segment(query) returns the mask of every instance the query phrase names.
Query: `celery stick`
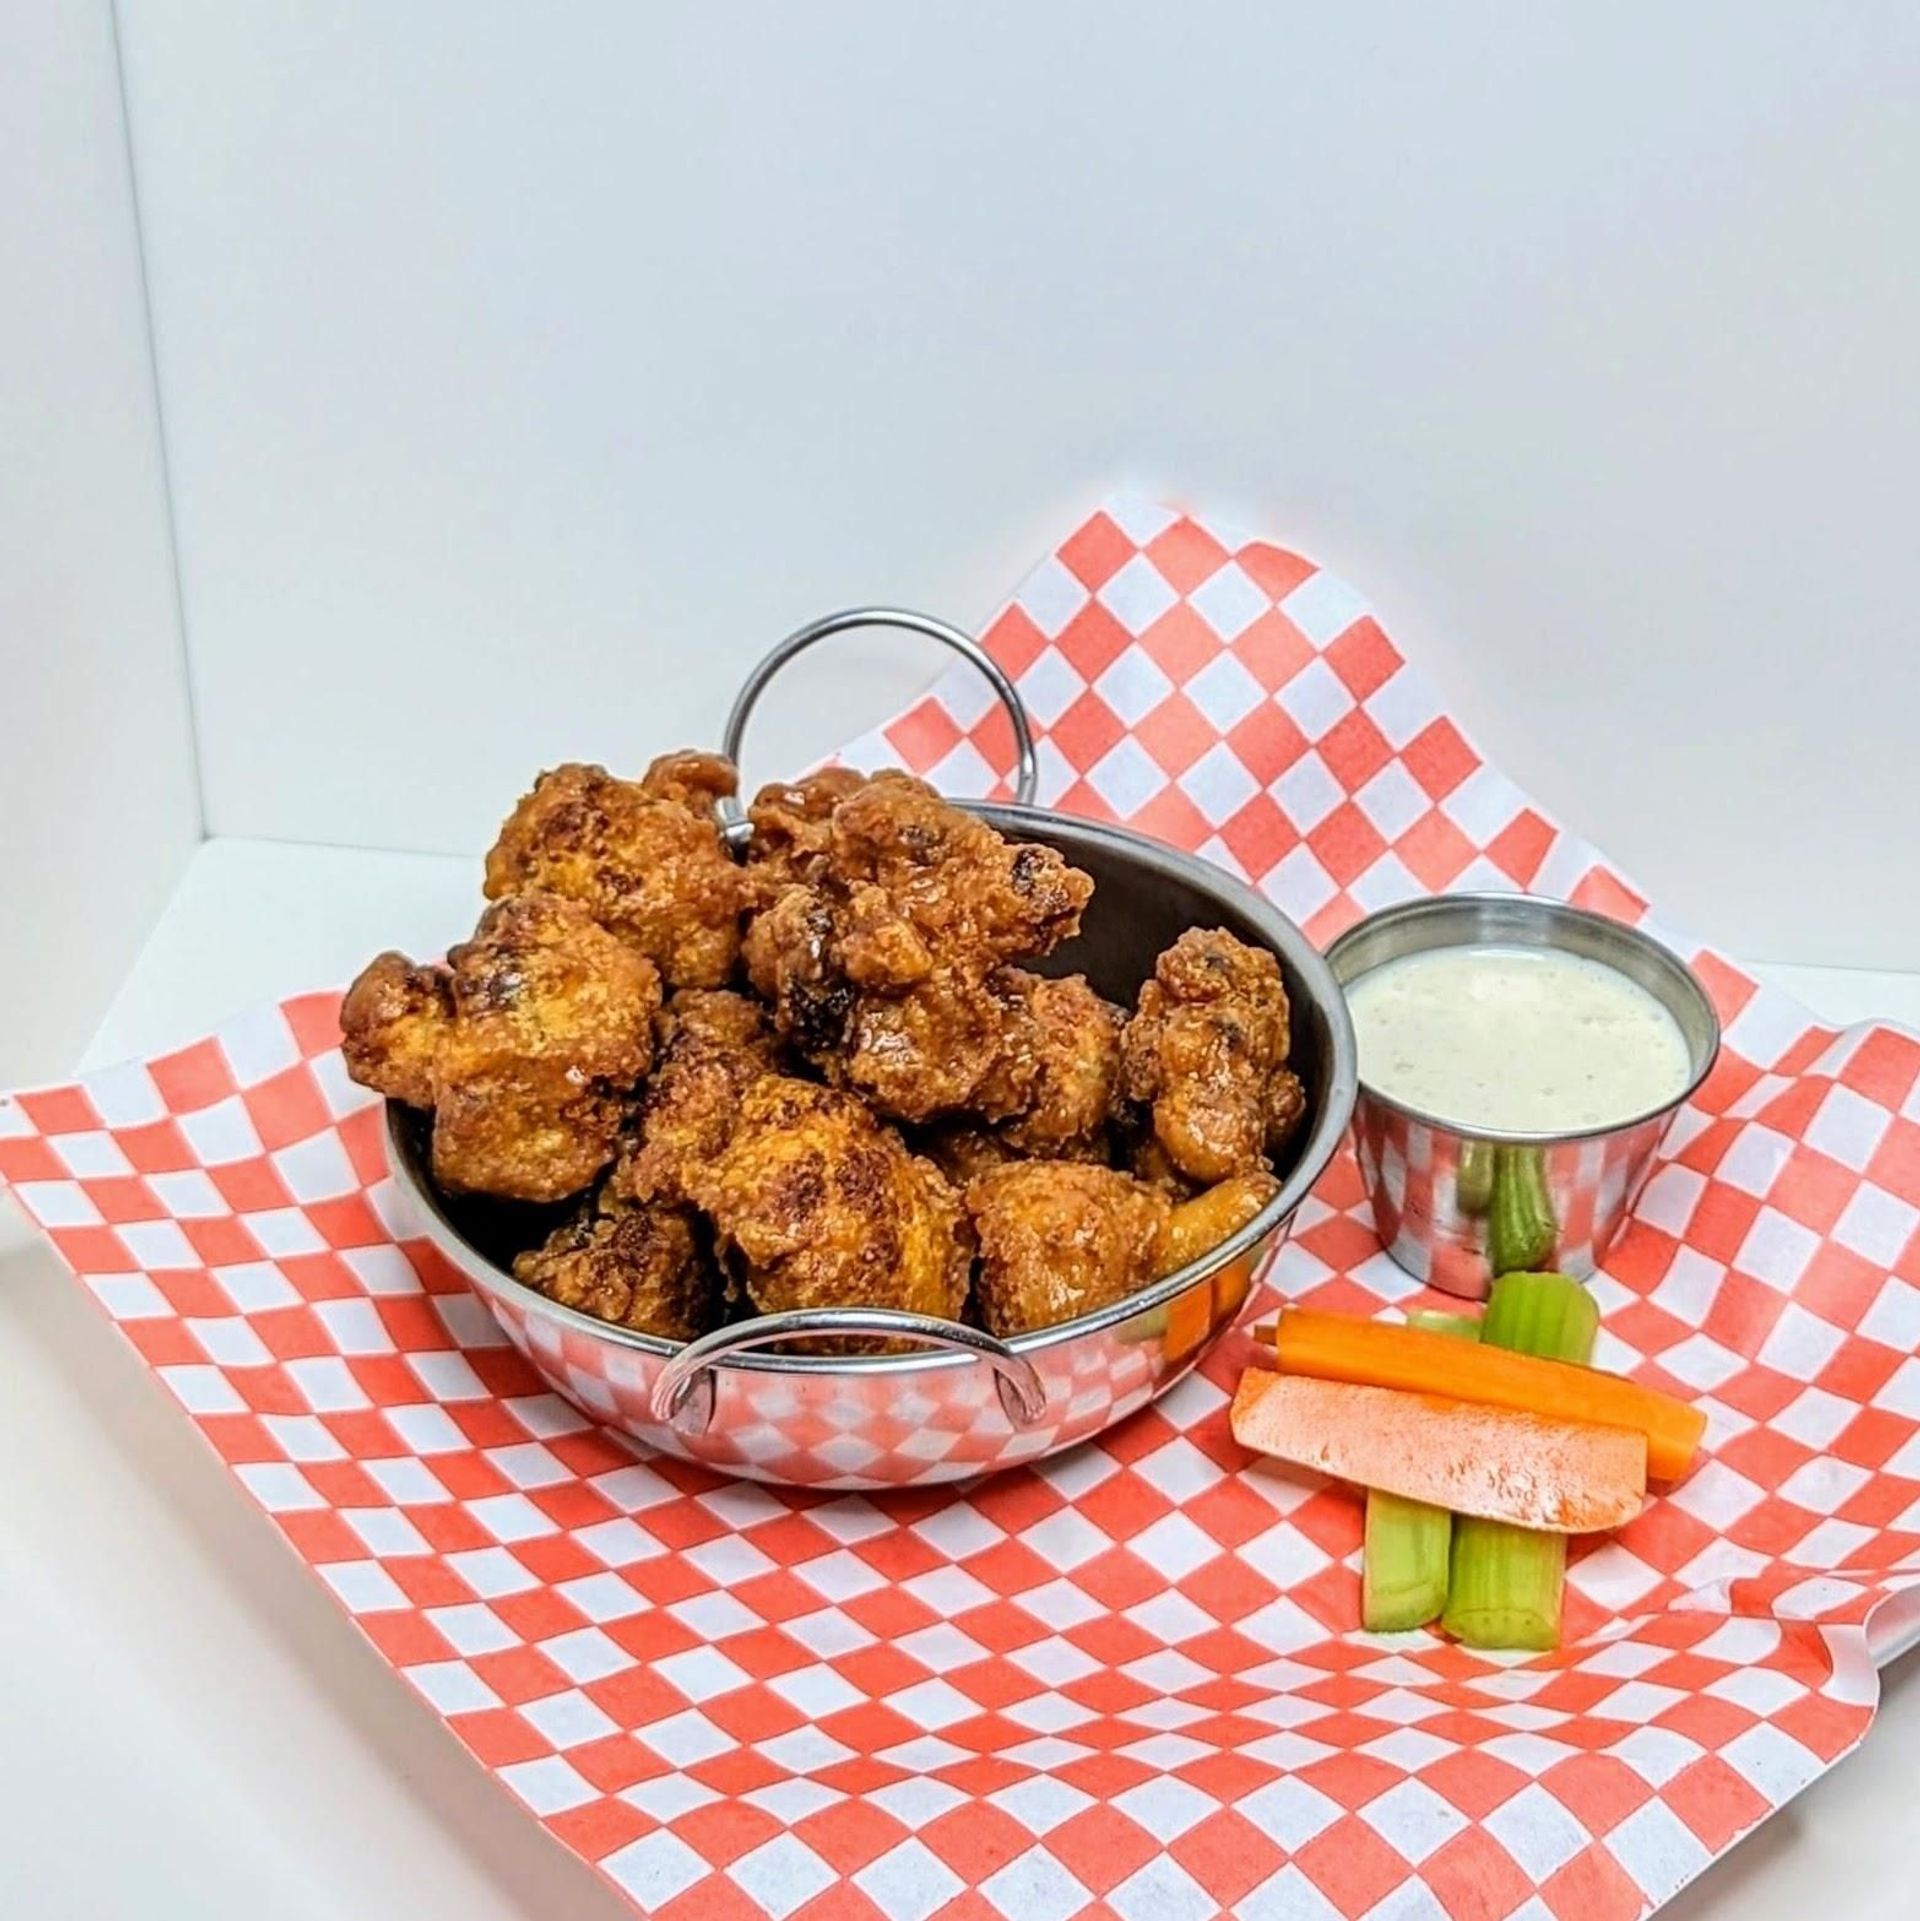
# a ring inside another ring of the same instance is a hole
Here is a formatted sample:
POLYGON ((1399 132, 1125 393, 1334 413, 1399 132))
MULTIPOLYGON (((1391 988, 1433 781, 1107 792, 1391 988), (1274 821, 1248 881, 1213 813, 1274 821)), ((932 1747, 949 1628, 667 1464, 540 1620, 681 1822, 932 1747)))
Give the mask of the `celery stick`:
POLYGON ((1495 1149, 1486 1237, 1488 1262, 1493 1276, 1538 1269, 1554 1252, 1559 1229, 1547 1185, 1544 1150, 1537 1146, 1502 1145, 1495 1149))
POLYGON ((1496 1281, 1481 1321, 1480 1338, 1488 1345, 1531 1355, 1586 1364, 1590 1358, 1600 1315, 1593 1295, 1582 1283, 1552 1272, 1514 1272, 1496 1281))
MULTIPOLYGON (((1366 1497, 1362 1581, 1362 1623, 1369 1632, 1399 1632, 1425 1626, 1439 1616, 1446 1602, 1453 1518, 1445 1509, 1377 1490, 1369 1490, 1366 1497)), ((1427 1331, 1470 1340, 1478 1338, 1479 1322, 1472 1317, 1432 1311, 1409 1313, 1408 1323, 1427 1331)))
MULTIPOLYGON (((1558 1643, 1565 1563, 1566 1538, 1473 1517, 1459 1517, 1454 1525, 1449 1585, 1442 1625, 1464 1644, 1485 1649, 1552 1650, 1558 1643)), ((1514 1351, 1585 1365, 1590 1360, 1599 1314, 1592 1296, 1578 1281, 1552 1273, 1512 1273, 1496 1281, 1481 1321, 1481 1340, 1514 1351)))
POLYGON ((1395 1633, 1425 1626, 1439 1616, 1448 1599, 1448 1573, 1453 1517, 1444 1509, 1375 1489, 1366 1495, 1362 1588, 1362 1626, 1369 1632, 1395 1633))
POLYGON ((1432 1310, 1413 1310, 1406 1315, 1407 1324, 1422 1331, 1472 1340, 1480 1337, 1481 1320, 1479 1316, 1432 1310))
POLYGON ((1442 1623, 1447 1632, 1468 1646, 1482 1649, 1550 1651, 1558 1645, 1566 1536, 1521 1529, 1510 1524, 1461 1515, 1455 1521, 1451 1573, 1442 1623))

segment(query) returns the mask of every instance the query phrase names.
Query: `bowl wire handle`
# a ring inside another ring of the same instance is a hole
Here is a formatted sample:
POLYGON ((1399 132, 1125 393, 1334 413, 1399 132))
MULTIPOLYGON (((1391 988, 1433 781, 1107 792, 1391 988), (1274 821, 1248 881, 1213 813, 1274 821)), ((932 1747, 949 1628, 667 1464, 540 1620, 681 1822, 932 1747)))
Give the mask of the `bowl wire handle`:
POLYGON ((649 1396, 652 1417, 692 1437, 705 1433, 715 1409, 714 1366, 730 1355, 804 1336, 823 1335, 863 1335, 906 1339, 981 1359, 994 1371, 1003 1410, 1016 1430, 1036 1425, 1045 1410, 1046 1390, 1033 1363, 984 1331, 936 1317, 883 1308, 846 1307, 792 1309, 719 1328, 681 1347, 656 1377, 649 1396))
MULTIPOLYGON (((1033 805, 1038 787, 1037 757, 1030 719, 1013 681, 977 640, 963 630, 933 616, 897 608, 863 607, 830 614, 798 629, 776 644, 751 672, 727 716, 721 750, 737 767, 748 721, 766 685, 785 664, 823 639, 860 628, 885 627, 906 630, 931 638, 964 657, 988 680, 1012 721, 1017 753, 1015 797, 1021 805, 1033 805)), ((721 826, 730 844, 741 844, 751 832, 740 799, 730 796, 719 803, 721 826)))

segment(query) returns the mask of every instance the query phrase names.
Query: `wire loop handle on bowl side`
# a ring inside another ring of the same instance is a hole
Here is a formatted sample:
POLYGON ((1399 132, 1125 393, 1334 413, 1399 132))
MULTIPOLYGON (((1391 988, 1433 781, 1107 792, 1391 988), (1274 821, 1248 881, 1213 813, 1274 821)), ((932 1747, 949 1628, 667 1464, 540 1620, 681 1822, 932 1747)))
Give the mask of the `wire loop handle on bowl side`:
POLYGON ((666 1363, 651 1388, 650 1409, 655 1419, 693 1437, 704 1432, 714 1416, 715 1392, 712 1368, 729 1355, 805 1336, 879 1336, 908 1339, 981 1359, 995 1372, 1002 1409, 1017 1430, 1037 1424, 1045 1408, 1046 1390, 1034 1365, 988 1333, 953 1321, 893 1309, 847 1307, 795 1309, 716 1329, 686 1345, 666 1363))
MULTIPOLYGON (((729 713, 722 738, 722 753, 738 766, 747 723, 767 683, 787 662, 825 638, 865 627, 890 627, 914 632, 934 640, 964 657, 988 680, 1011 718, 1017 750, 1015 798, 1022 805, 1034 804, 1038 782, 1037 758, 1029 717, 1013 681, 978 641, 961 629, 935 617, 903 609, 865 606, 825 616, 791 633, 770 650, 749 675, 729 713)), ((722 829, 731 844, 743 843, 750 831, 742 803, 730 796, 718 804, 722 829)))

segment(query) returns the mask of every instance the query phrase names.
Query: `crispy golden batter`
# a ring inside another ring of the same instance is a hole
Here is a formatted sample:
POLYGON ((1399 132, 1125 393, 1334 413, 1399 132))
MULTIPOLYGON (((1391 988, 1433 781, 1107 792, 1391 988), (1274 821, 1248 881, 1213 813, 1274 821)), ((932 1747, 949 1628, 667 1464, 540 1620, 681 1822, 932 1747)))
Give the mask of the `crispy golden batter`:
POLYGON ((888 896, 894 909, 929 945, 945 949, 955 964, 969 951, 1003 961, 1042 957, 1078 929, 1080 915, 1092 893, 1092 881, 1053 850, 1037 844, 1009 842, 987 822, 943 800, 925 784, 904 774, 877 774, 834 809, 830 868, 845 886, 871 882, 888 896))
POLYGON ((915 1137, 915 1144, 962 1192, 977 1177, 1025 1158, 1008 1143, 999 1130, 973 1120, 953 1119, 939 1122, 915 1137))
POLYGON ((1127 1166, 1135 1178, 1162 1191, 1176 1204, 1192 1197, 1197 1191, 1197 1185, 1178 1172, 1150 1128, 1133 1136, 1128 1144, 1124 1157, 1127 1166))
POLYGON ((638 782, 617 779, 600 766, 571 763, 543 773, 510 815, 486 861, 485 891, 489 899, 537 888, 579 901, 600 924, 626 939, 658 967, 669 986, 718 987, 736 964, 743 895, 741 872, 727 852, 712 811, 715 798, 733 792, 736 777, 730 763, 715 755, 683 753, 659 757, 638 782))
POLYGON ((518 1255, 512 1267, 517 1279, 556 1302, 618 1325, 675 1342, 691 1341, 719 1319, 719 1282, 692 1215, 684 1209, 647 1207, 605 1191, 552 1233, 542 1247, 518 1255))
MULTIPOLYGON (((856 786, 834 803, 824 836, 813 820, 804 883, 788 886, 752 919, 744 948, 749 979, 773 1007, 779 1031, 830 1077, 864 1095, 882 1114, 915 1123, 958 1111, 1007 1120, 1028 1111, 1044 1063, 1065 1067, 1063 1029, 1088 1015, 1071 991, 1032 1007, 1032 982, 1004 963, 1043 955, 1075 931, 1092 883, 1049 848, 1010 843, 987 823, 949 804, 909 776, 885 772, 856 786)), ((1044 1094, 1048 1110, 1077 1096, 1057 1071, 1044 1094)), ((1036 1114, 1035 1144, 1062 1133, 1068 1118, 1036 1114)))
POLYGON ((1046 980, 1012 967, 997 967, 983 976, 939 964, 904 992, 854 992, 839 1046, 815 1057, 830 1077, 853 1088, 889 1117, 922 1124, 942 1115, 966 1114, 1004 1125, 1007 1143, 1022 1153, 1085 1159, 1103 1140, 1117 1080, 1123 1015, 1093 992, 1080 976, 1046 980))
POLYGON ((1029 1158, 1068 1160, 1101 1166, 1108 1165, 1110 1142, 1104 1134, 1087 1140, 1068 1143, 1052 1154, 1033 1155, 1009 1138, 1009 1128, 964 1118, 952 1118, 938 1122, 914 1136, 915 1151, 924 1153, 962 1190, 972 1179, 993 1169, 1029 1158))
POLYGON ((1270 952, 1248 946, 1220 930, 1190 929, 1159 957, 1153 978, 1143 984, 1123 1050, 1122 1092, 1128 1100, 1150 1108, 1152 1132, 1178 1174, 1209 1185, 1233 1174, 1262 1168, 1300 1094, 1285 1064, 1290 1042, 1288 1001, 1278 961, 1270 952))
POLYGON ((659 977, 650 962, 596 924, 582 907, 555 895, 510 895, 486 910, 471 940, 449 951, 445 974, 415 967, 397 954, 380 955, 355 982, 342 1008, 344 1054, 352 1078, 396 1099, 433 1111, 432 1167, 442 1188, 529 1201, 559 1200, 588 1186, 611 1159, 629 1095, 652 1061, 652 1017, 660 1002, 659 977))
POLYGON ((1003 1042, 1010 1084, 1021 1089, 1020 1103, 1003 1128, 1008 1141, 1025 1153, 1079 1159, 1103 1144, 1115 1095, 1125 1017, 1120 1009, 1102 999, 1081 976, 1045 979, 1008 967, 998 977, 1023 1001, 1025 1018, 1010 1022, 1003 1042))
POLYGON ((743 961, 752 989, 771 1007, 778 1032, 809 1060, 830 1061, 843 1040, 856 993, 839 968, 836 922, 831 899, 822 891, 805 885, 787 888, 767 908, 751 917, 743 944, 743 961))
POLYGON ((1155 1277, 1172 1273, 1205 1255, 1251 1221, 1279 1193, 1279 1183, 1268 1173, 1256 1171, 1234 1176, 1173 1207, 1163 1231, 1154 1264, 1155 1277))
POLYGON ((655 1029, 663 1057, 694 1048, 717 1048, 760 1058, 771 1068, 780 1061, 780 1047, 764 1008, 750 997, 733 990, 682 989, 670 996, 656 1018, 655 1029))
POLYGON ((986 1328, 1002 1337, 1052 1325, 1110 1304, 1143 1287, 1154 1278, 1159 1245, 1170 1211, 1166 1196, 1112 1169, 1072 1162, 1026 1160, 985 1173, 969 1183, 966 1199, 981 1246, 976 1295, 986 1328))
POLYGON ((762 1313, 811 1306, 880 1305, 955 1319, 966 1295, 971 1244, 960 1199, 934 1165, 917 1157, 859 1101, 846 1093, 776 1074, 759 1078, 741 1096, 731 1132, 717 1155, 685 1170, 687 1192, 714 1223, 724 1253, 738 1259, 751 1304, 762 1313))
POLYGON ((1283 1067, 1276 1071, 1269 1082, 1267 1105, 1267 1147, 1270 1155, 1277 1153, 1296 1131, 1306 1115, 1306 1095, 1303 1083, 1291 1068, 1283 1067))
POLYGON ((788 886, 812 879, 830 848, 832 813, 839 803, 866 783, 868 777, 848 768, 828 767, 789 783, 770 783, 760 789, 747 811, 752 833, 746 851, 746 870, 751 899, 757 904, 768 905, 788 886))
MULTIPOLYGON (((1111 1151, 1107 1128, 1115 1090, 1124 1017, 1078 976, 1047 980, 1009 966, 996 970, 972 1005, 979 1016, 976 1046, 994 1054, 989 1073, 968 1073, 973 1116, 953 1116, 935 1123, 924 1136, 925 1151, 955 1180, 962 1183, 1008 1161, 1036 1157, 1105 1164, 1111 1151), (996 1124, 975 1117, 982 1114, 1000 1117, 996 1124)), ((933 1084, 915 1059, 921 1088, 933 1084)), ((926 1004, 917 997, 906 1004, 918 1014, 926 1004)))
POLYGON ((351 985, 342 1006, 343 1056, 352 1079, 415 1108, 432 1108, 436 1098, 436 1067, 452 1036, 453 1012, 450 980, 443 970, 415 965, 400 953, 388 951, 372 960, 351 985))
POLYGON ((637 783, 648 797, 686 807, 705 821, 713 819, 716 802, 737 792, 738 773, 731 761, 721 754, 699 749, 686 749, 655 756, 637 783))
POLYGON ((661 1062, 644 1096, 637 1141, 626 1151, 608 1181, 609 1190, 622 1196, 673 1203, 686 1199, 691 1171, 715 1159, 733 1128, 741 1099, 753 1082, 780 1069, 781 1051, 763 1010, 748 997, 723 990, 684 990, 673 996, 656 1023, 661 1035, 661 1062))
POLYGON ((1009 1050, 1009 1036, 1027 1029, 1022 1000, 991 973, 982 981, 943 967, 905 993, 859 993, 854 999, 841 1045, 818 1062, 830 1076, 857 1091, 883 1115, 917 1124, 959 1111, 998 1121, 1020 1111, 1028 1098, 1033 1066, 1009 1050))

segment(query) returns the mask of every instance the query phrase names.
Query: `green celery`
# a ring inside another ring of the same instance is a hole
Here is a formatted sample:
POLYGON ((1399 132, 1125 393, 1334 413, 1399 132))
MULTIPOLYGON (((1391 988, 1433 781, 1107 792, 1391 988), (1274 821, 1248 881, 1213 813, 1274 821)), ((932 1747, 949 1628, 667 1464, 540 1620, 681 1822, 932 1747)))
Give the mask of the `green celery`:
POLYGON ((1406 1315, 1408 1325, 1422 1331, 1472 1340, 1480 1338, 1481 1316, 1434 1310, 1413 1310, 1406 1315))
POLYGON ((1567 1537, 1463 1515, 1456 1520, 1449 1587, 1442 1620, 1445 1630, 1465 1645, 1479 1649, 1550 1651, 1558 1645, 1567 1537))
POLYGON ((1555 1251, 1558 1227, 1548 1188, 1544 1149, 1537 1146, 1502 1145, 1495 1148, 1486 1231, 1486 1248, 1490 1272, 1496 1278, 1511 1272, 1540 1269, 1555 1251))
POLYGON ((1505 1350, 1585 1365, 1590 1359, 1599 1324, 1599 1308, 1589 1288, 1567 1276, 1549 1272, 1514 1272, 1496 1281, 1480 1322, 1480 1338, 1485 1343, 1505 1350))
MULTIPOLYGON (((1445 1508, 1371 1489, 1366 1495, 1362 1579, 1362 1625, 1369 1632, 1400 1632, 1422 1627, 1438 1618, 1446 1602, 1453 1518, 1445 1508)), ((1409 1313, 1408 1323, 1426 1331, 1469 1340, 1479 1337, 1479 1321, 1472 1317, 1432 1311, 1409 1313)))
MULTIPOLYGON (((1552 1650, 1558 1644, 1567 1537, 1474 1517, 1459 1517, 1453 1530, 1450 1578, 1442 1625, 1465 1645, 1486 1649, 1552 1650)), ((1480 1339, 1499 1348, 1584 1365, 1589 1363, 1598 1325, 1598 1309, 1589 1290, 1572 1278, 1554 1273, 1511 1273, 1496 1281, 1481 1321, 1480 1339)))
POLYGON ((1372 1488, 1366 1494, 1362 1582, 1362 1625, 1368 1632, 1391 1633, 1421 1628, 1439 1617, 1446 1604, 1453 1517, 1446 1509, 1372 1488))

